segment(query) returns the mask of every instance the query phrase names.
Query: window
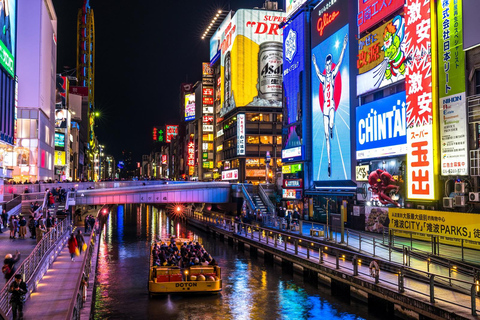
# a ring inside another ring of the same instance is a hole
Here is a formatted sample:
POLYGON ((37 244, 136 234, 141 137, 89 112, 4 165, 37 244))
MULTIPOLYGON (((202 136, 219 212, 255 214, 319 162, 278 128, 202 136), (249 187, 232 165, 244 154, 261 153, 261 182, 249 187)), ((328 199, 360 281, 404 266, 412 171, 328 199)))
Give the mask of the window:
POLYGON ((247 144, 259 144, 259 137, 257 136, 247 136, 247 144))
POLYGON ((276 137, 277 143, 277 145, 281 145, 282 143, 282 136, 278 136, 276 137))
POLYGON ((263 144, 272 144, 273 138, 272 136, 261 136, 260 139, 260 143, 263 144))

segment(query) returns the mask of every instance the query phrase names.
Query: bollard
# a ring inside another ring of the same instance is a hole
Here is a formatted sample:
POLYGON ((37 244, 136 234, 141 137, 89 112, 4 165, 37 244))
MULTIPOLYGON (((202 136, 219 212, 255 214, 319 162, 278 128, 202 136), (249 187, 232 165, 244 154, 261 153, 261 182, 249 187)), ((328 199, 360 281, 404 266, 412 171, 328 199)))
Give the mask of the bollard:
POLYGON ((321 246, 319 249, 319 264, 322 264, 323 262, 323 249, 321 246))
POLYGON ((349 231, 347 228, 347 237, 346 244, 348 248, 349 245, 349 231))
MULTIPOLYGON (((261 233, 259 228, 259 232, 258 239, 260 243, 261 241, 261 233)), ((267 240, 268 238, 268 233, 267 235, 267 240)), ((268 244, 268 239, 267 242, 268 244)))
POLYGON ((251 230, 251 238, 253 241, 254 237, 254 229, 252 225, 251 230))
MULTIPOLYGON (((277 245, 277 234, 274 234, 273 238, 274 236, 274 246, 276 249, 277 245)), ((267 240, 267 245, 268 243, 268 238, 267 240)))
POLYGON ((336 254, 336 269, 339 269, 339 253, 337 249, 336 254))
POLYGON ((361 252, 361 234, 359 234, 359 252, 361 252))
POLYGON ((464 239, 461 239, 461 249, 462 257, 462 261, 464 261, 464 239))
POLYGON ((430 274, 430 303, 435 303, 434 290, 434 286, 435 282, 434 279, 434 275, 432 274, 430 274))
POLYGON ((373 257, 375 257, 375 237, 373 237, 373 257))
POLYGON ((298 241, 296 238, 294 243, 295 245, 295 255, 298 255, 298 241))
POLYGON ((300 227, 299 231, 299 234, 302 235, 303 235, 303 220, 300 220, 299 223, 299 229, 300 227))
POLYGON ((427 272, 431 271, 429 270, 430 268, 430 257, 427 256, 427 261, 426 259, 427 265, 427 272))
POLYGON ((285 238, 284 242, 285 248, 285 253, 287 250, 287 246, 288 238, 285 238))
POLYGON ((268 246, 269 241, 269 237, 268 232, 267 230, 266 237, 266 243, 268 246))
POLYGON ((398 277, 398 288, 400 293, 404 293, 405 289, 404 291, 404 278, 403 269, 400 269, 398 277))
POLYGON ((358 276, 358 259, 356 255, 354 255, 352 259, 353 269, 353 276, 358 276))
POLYGON ((451 276, 452 278, 452 270, 450 261, 448 264, 449 274, 449 285, 452 286, 452 281, 451 276))
POLYGON ((476 308, 476 286, 477 285, 473 284, 471 290, 471 313, 474 317, 475 316, 477 315, 476 308))
POLYGON ((307 259, 311 258, 310 257, 309 247, 308 246, 306 247, 307 251, 307 259))

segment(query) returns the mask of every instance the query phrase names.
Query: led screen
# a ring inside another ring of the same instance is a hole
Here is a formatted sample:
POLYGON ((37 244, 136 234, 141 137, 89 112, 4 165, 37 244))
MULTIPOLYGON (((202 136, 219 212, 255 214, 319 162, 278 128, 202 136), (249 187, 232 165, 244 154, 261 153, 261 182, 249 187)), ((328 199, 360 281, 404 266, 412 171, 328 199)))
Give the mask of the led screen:
POLYGON ((195 119, 195 94, 193 93, 191 94, 185 94, 185 121, 190 121, 195 119))
POLYGON ((350 130, 350 78, 349 73, 350 63, 348 57, 349 48, 348 33, 349 24, 347 24, 318 45, 312 49, 312 147, 313 181, 336 180, 351 180, 351 153, 350 130))
POLYGON ((55 138, 54 143, 55 147, 62 147, 62 149, 65 145, 65 134, 61 133, 59 133, 55 132, 55 138))
POLYGON ((15 52, 16 44, 15 46, 16 36, 16 0, 2 0, 0 3, 0 59, 0 64, 13 78, 14 74, 15 52))

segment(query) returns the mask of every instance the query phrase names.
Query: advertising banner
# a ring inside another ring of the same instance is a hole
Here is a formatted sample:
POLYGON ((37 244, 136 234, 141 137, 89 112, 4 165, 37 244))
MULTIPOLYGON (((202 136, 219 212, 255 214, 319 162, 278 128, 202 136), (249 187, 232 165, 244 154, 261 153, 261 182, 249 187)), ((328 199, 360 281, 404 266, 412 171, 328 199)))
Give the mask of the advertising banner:
POLYGON ((468 127, 466 111, 465 86, 465 55, 463 50, 462 1, 437 1, 438 46, 439 62, 439 90, 441 162, 441 175, 468 175, 468 127))
POLYGON ((190 121, 195 119, 195 94, 193 93, 189 94, 185 94, 185 121, 190 121))
POLYGON ((205 77, 213 77, 214 71, 214 69, 209 65, 211 64, 207 62, 203 62, 202 65, 202 76, 205 77))
POLYGON ((417 2, 413 0, 406 0, 406 7, 413 10, 406 10, 405 17, 405 35, 409 40, 407 44, 406 53, 411 61, 407 66, 406 79, 405 83, 406 89, 407 113, 407 197, 410 199, 435 200, 434 144, 435 140, 434 133, 433 111, 432 96, 432 69, 431 36, 430 1, 417 2))
POLYGON ((65 166, 66 162, 66 155, 65 151, 55 151, 54 154, 54 165, 59 166, 65 166))
POLYGON ((304 71, 305 52, 304 48, 305 40, 305 14, 302 12, 284 28, 283 32, 284 42, 283 53, 284 51, 283 64, 283 82, 286 105, 284 109, 284 122, 287 126, 288 133, 283 137, 284 145, 283 149, 286 149, 302 145, 302 129, 301 125, 302 117, 302 98, 304 94, 306 86, 301 86, 302 81, 301 77, 304 71))
POLYGON ((222 171, 222 180, 238 180, 238 169, 234 169, 232 170, 222 171))
POLYGON ((406 95, 404 91, 379 100, 357 107, 356 114, 357 133, 356 138, 356 148, 357 160, 364 159, 395 155, 406 154, 406 95))
POLYGON ((300 146, 296 147, 287 149, 282 149, 282 162, 289 161, 297 161, 302 159, 302 146, 300 146))
POLYGON ((389 224, 388 216, 389 208, 383 207, 374 207, 367 206, 365 209, 365 231, 372 232, 381 233, 388 228, 389 224))
POLYGON ((231 21, 226 27, 221 37, 221 63, 222 95, 220 117, 224 115, 237 106, 271 106, 282 107, 282 67, 283 57, 282 48, 283 34, 278 25, 286 20, 284 12, 277 11, 255 10, 240 9, 236 12, 231 21))
POLYGON ((406 66, 410 60, 405 53, 407 40, 405 36, 405 21, 403 15, 397 15, 391 20, 374 30, 358 41, 358 46, 357 67, 359 75, 357 77, 357 95, 362 95, 394 83, 405 78, 406 66))
POLYGON ((0 64, 4 69, 10 76, 14 77, 14 67, 15 59, 16 51, 15 53, 16 45, 16 21, 17 13, 16 0, 4 0, 0 2, 0 45, 0 64))
MULTIPOLYGON (((320 181, 351 180, 351 152, 350 129, 350 72, 348 31, 349 25, 347 24, 331 35, 318 45, 312 48, 312 77, 311 81, 312 89, 312 149, 313 181, 320 181)), ((340 13, 331 13, 328 9, 323 15, 331 14, 339 19, 340 13)), ((343 2, 342 10, 347 11, 347 3, 343 2)), ((339 5, 343 1, 337 1, 332 7, 339 5)), ((311 14, 313 19, 316 14, 311 14)), ((314 39, 312 35, 312 44, 314 39)))
POLYGON ((404 0, 391 0, 387 1, 371 0, 358 0, 358 6, 357 25, 360 33, 364 32, 367 29, 381 21, 388 16, 393 13, 398 9, 404 6, 404 0))
POLYGON ((370 170, 369 165, 358 165, 360 166, 356 166, 356 181, 368 181, 368 177, 369 173, 370 170))
POLYGON ((54 139, 54 145, 55 147, 59 147, 64 148, 65 146, 65 135, 66 134, 62 133, 55 132, 54 139))
POLYGON ((177 136, 178 134, 178 125, 166 125, 166 141, 167 143, 171 143, 171 140, 177 136))
POLYGON ((282 189, 282 198, 285 199, 302 199, 302 190, 300 189, 282 189))
POLYGON ((67 128, 68 116, 68 110, 66 109, 58 109, 56 110, 55 111, 55 128, 67 128))
POLYGON ((67 97, 67 93, 69 90, 69 82, 67 77, 64 77, 60 75, 56 75, 56 97, 55 108, 58 109, 66 109, 68 104, 67 97))
POLYGON ((237 155, 245 155, 245 114, 238 114, 237 117, 237 155))
POLYGON ((302 165, 300 162, 299 164, 285 165, 282 166, 282 174, 287 174, 291 173, 293 174, 299 172, 300 172, 304 169, 302 169, 302 165))
POLYGON ((460 246, 463 239, 463 244, 468 247, 480 249, 480 221, 477 214, 454 212, 435 211, 397 208, 389 208, 389 228, 395 230, 395 234, 402 234, 401 231, 408 231, 403 234, 409 237, 412 232, 414 238, 431 241, 431 236, 438 236, 441 243, 446 243, 460 246))
POLYGON ((297 11, 306 1, 307 0, 286 0, 285 3, 286 13, 288 17, 289 17, 297 11))
POLYGON ((284 179, 283 182, 283 188, 302 188, 303 186, 303 180, 301 179, 284 179))
POLYGON ((219 52, 221 48, 221 38, 225 31, 225 28, 230 25, 232 14, 231 10, 224 19, 220 25, 210 39, 210 59, 211 63, 213 58, 214 59, 219 52))
POLYGON ((190 140, 189 144, 188 145, 188 155, 187 164, 189 167, 193 167, 195 164, 195 145, 193 141, 194 140, 190 140))

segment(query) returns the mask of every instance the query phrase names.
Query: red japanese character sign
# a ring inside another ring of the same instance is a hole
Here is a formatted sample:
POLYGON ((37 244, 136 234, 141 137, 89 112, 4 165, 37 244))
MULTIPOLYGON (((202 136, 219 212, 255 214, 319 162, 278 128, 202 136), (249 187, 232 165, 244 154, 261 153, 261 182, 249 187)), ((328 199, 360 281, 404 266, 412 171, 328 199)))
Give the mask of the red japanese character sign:
POLYGON ((425 126, 409 128, 407 135, 407 160, 408 164, 407 168, 408 178, 407 188, 408 194, 408 198, 413 199, 421 199, 430 200, 434 199, 434 173, 433 164, 434 160, 433 147, 433 130, 432 125, 425 125, 425 126))

